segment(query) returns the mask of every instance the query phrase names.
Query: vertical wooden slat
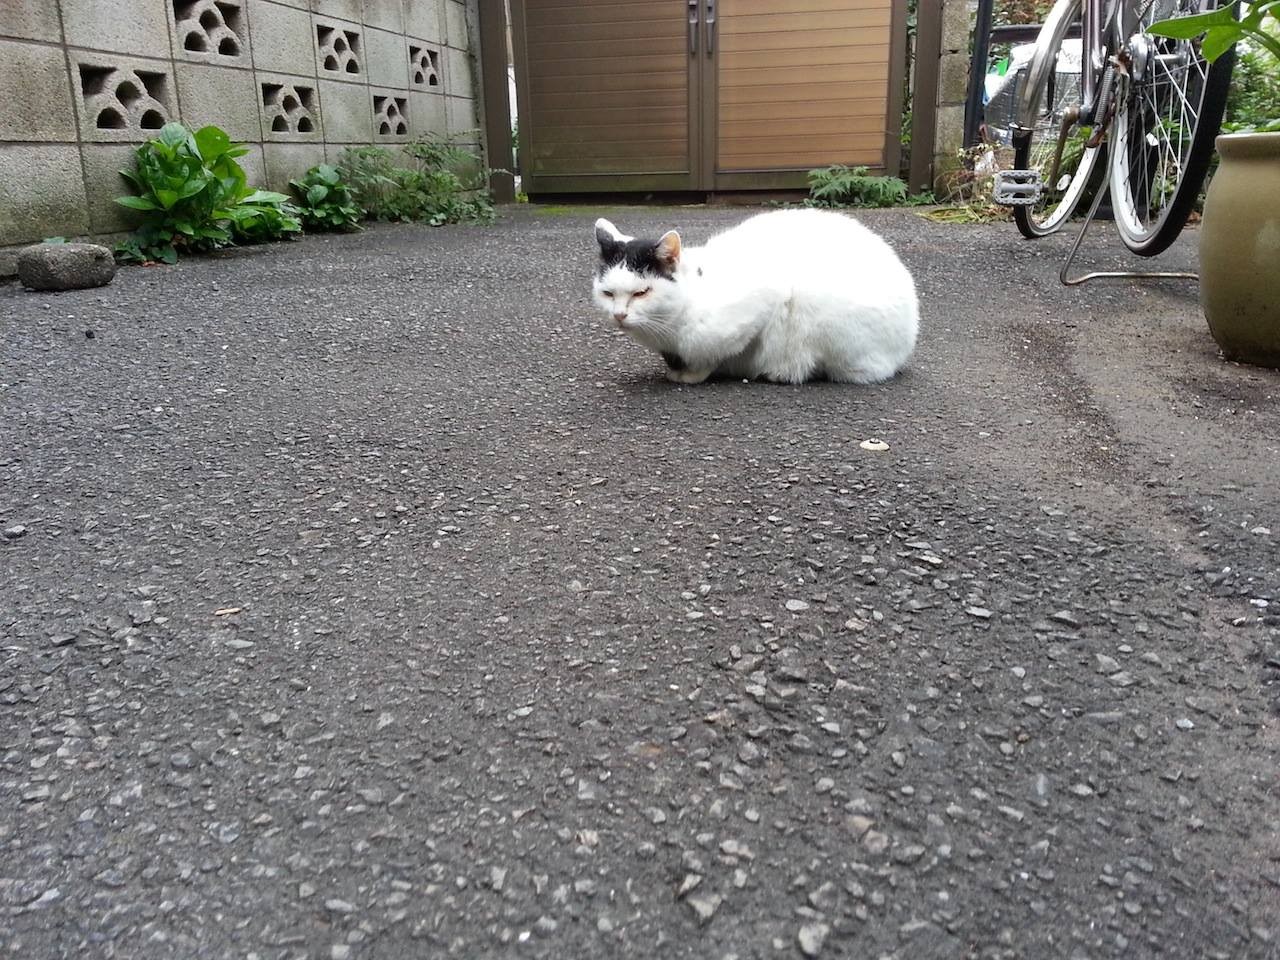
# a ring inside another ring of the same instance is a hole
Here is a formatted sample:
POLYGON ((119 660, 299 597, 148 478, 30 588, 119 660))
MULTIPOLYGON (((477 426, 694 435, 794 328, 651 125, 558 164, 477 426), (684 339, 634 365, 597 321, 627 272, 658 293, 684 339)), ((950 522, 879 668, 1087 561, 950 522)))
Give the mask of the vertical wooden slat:
POLYGON ((498 171, 491 174, 489 185, 495 201, 501 203, 509 203, 515 200, 512 150, 510 106, 508 100, 507 55, 507 24, 505 0, 479 0, 479 39, 488 165, 498 171))
POLYGON ((932 166, 935 138, 936 111, 942 36, 942 12, 940 0, 925 0, 918 5, 915 68, 915 79, 912 92, 911 154, 909 186, 914 193, 928 189, 932 186, 932 166))
POLYGON ((717 0, 720 29, 718 60, 718 171, 803 169, 840 162, 884 167, 890 127, 890 81, 896 0, 717 0), (778 124, 805 107, 805 136, 781 135, 778 124), (758 115, 747 117, 740 107, 747 100, 756 106, 758 115))
POLYGON ((906 79, 905 74, 907 22, 908 12, 907 0, 893 0, 891 41, 888 69, 889 92, 886 125, 886 139, 884 169, 887 176, 898 176, 901 172, 901 135, 903 99, 905 95, 906 79))
POLYGON ((858 163, 898 173, 906 0, 715 0, 718 28, 714 55, 706 50, 708 0, 696 2, 698 50, 689 51, 688 0, 510 0, 519 92, 522 174, 529 192, 776 189, 803 186, 805 170, 830 163, 858 163))
POLYGON ((666 0, 595 0, 586 4, 560 0, 522 0, 523 38, 528 108, 521 107, 522 171, 528 177, 626 176, 633 174, 688 176, 692 170, 689 137, 689 60, 682 4, 666 0), (533 127, 531 136, 524 138, 525 126, 533 127))

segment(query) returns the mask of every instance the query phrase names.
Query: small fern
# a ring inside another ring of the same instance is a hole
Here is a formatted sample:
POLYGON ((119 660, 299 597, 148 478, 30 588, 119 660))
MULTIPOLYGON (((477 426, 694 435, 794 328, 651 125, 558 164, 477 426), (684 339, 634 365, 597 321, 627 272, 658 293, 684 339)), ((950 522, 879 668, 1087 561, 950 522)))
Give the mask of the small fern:
POLYGON ((906 183, 898 177, 869 176, 866 166, 834 165, 809 171, 810 203, 815 206, 833 207, 852 206, 879 207, 900 205, 908 201, 908 189, 906 183))

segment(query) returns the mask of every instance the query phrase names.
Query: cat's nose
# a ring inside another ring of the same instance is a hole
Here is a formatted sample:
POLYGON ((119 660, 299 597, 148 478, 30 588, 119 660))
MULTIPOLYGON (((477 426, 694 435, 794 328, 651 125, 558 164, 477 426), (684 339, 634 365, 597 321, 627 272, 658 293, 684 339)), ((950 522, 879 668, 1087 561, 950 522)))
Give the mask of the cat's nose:
POLYGON ((616 312, 612 314, 615 322, 621 325, 628 315, 624 312, 616 312))

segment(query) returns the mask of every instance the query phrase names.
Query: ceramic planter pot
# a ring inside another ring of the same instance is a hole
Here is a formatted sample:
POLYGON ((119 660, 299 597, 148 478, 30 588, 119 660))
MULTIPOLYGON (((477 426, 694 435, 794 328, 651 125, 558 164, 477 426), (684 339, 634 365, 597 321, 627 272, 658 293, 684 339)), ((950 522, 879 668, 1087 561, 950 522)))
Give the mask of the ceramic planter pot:
POLYGON ((1280 133, 1221 135, 1216 141, 1221 161, 1206 198, 1200 237, 1200 300, 1212 334, 1227 359, 1280 369, 1280 133))

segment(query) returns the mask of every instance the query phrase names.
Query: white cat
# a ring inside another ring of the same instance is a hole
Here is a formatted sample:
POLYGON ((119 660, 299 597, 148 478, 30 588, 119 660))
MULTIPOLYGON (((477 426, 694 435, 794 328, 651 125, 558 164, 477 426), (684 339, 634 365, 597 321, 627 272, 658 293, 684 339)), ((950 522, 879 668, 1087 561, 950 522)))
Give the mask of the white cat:
POLYGON ((672 230, 656 241, 628 238, 603 217, 595 223, 601 258, 593 286, 594 299, 628 335, 664 356, 670 380, 698 384, 713 374, 795 383, 822 377, 841 382, 872 383, 889 379, 903 367, 915 347, 918 325, 918 302, 912 277, 887 243, 859 223, 840 214, 810 208, 764 212, 713 238, 702 248, 682 248, 680 236, 672 230))

